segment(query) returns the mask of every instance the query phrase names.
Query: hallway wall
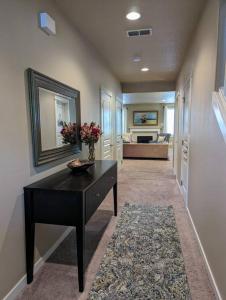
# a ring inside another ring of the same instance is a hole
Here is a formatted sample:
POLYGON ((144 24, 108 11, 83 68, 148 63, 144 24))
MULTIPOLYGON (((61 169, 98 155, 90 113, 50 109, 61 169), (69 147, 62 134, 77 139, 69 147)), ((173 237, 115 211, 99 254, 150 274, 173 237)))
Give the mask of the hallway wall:
MULTIPOLYGON (((121 90, 120 84, 90 44, 81 37, 74 27, 69 24, 57 8, 55 2, 51 0, 2 0, 0 12, 0 81, 1 98, 0 121, 0 149, 1 153, 0 160, 0 285, 0 298, 1 300, 25 273, 24 221, 23 186, 49 175, 65 167, 66 161, 61 161, 44 167, 34 168, 33 164, 28 102, 27 95, 25 70, 30 67, 81 91, 81 106, 82 122, 94 120, 100 123, 100 112, 99 91, 100 85, 113 92, 114 97, 120 96, 121 90), (47 11, 56 21, 57 36, 48 36, 38 28, 38 15, 39 11, 47 11)), ((46 252, 66 229, 58 226, 36 225, 36 260, 46 252)))
MULTIPOLYGON (((177 82, 177 91, 183 96, 183 87, 186 79, 192 73, 192 93, 191 126, 190 163, 188 207, 194 222, 213 274, 223 299, 226 299, 226 287, 225 283, 226 273, 226 258, 225 260, 226 246, 225 224, 226 216, 226 186, 225 182, 226 174, 226 146, 216 121, 212 107, 212 93, 215 87, 216 64, 217 52, 219 3, 218 0, 208 0, 206 8, 201 19, 177 82)), ((180 181, 180 159, 178 156, 177 176, 180 181)), ((179 96, 179 109, 182 100, 179 96)))

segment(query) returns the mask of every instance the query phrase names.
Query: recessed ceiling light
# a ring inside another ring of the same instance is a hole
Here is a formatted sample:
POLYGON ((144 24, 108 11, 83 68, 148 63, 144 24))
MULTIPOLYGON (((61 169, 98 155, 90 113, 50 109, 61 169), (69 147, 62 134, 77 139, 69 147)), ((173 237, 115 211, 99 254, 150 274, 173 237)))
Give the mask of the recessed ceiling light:
POLYGON ((143 72, 146 72, 150 70, 148 69, 150 68, 144 67, 140 70, 143 72))
POLYGON ((126 15, 126 18, 129 20, 138 20, 141 16, 141 14, 135 11, 132 11, 126 15))
POLYGON ((133 58, 133 62, 140 62, 141 61, 141 57, 140 56, 136 56, 133 58))

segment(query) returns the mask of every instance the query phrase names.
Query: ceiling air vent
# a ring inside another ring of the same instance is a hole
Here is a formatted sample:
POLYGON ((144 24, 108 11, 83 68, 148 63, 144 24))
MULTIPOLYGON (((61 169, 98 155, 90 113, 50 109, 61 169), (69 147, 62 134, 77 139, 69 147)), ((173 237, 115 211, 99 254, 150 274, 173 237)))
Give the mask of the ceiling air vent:
POLYGON ((152 34, 152 29, 150 28, 146 29, 132 30, 127 31, 127 36, 130 37, 148 36, 151 36, 152 34))

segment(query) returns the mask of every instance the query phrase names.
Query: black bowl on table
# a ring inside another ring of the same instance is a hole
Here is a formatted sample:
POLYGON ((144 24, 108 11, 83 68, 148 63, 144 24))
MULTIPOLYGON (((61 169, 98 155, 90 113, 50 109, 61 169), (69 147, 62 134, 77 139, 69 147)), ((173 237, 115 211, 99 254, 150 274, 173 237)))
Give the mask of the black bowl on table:
POLYGON ((67 164, 67 167, 71 169, 73 173, 80 173, 86 171, 87 169, 93 165, 94 165, 94 161, 82 160, 79 162, 82 164, 78 165, 73 164, 74 161, 72 161, 67 164))

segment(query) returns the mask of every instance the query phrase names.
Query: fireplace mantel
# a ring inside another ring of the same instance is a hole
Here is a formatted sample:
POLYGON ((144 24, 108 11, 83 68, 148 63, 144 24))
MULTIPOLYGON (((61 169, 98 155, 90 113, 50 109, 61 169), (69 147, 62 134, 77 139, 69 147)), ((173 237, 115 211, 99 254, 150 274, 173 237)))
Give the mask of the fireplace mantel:
POLYGON ((154 128, 139 126, 141 127, 131 127, 130 126, 129 131, 132 136, 131 138, 133 142, 137 142, 137 137, 140 136, 152 136, 152 140, 156 140, 157 138, 157 134, 161 133, 160 132, 160 128, 156 128, 155 126, 154 128))
POLYGON ((136 133, 136 134, 144 132, 147 133, 160 133, 160 128, 140 127, 130 127, 129 129, 131 134, 136 133))

